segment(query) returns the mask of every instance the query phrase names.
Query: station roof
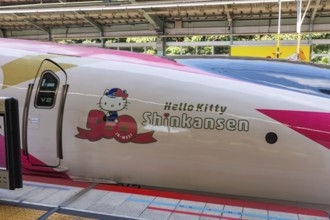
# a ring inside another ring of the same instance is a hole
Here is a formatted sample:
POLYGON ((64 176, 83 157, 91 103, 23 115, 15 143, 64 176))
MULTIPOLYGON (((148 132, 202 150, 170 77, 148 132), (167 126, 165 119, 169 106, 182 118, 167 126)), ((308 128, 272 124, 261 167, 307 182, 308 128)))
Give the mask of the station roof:
MULTIPOLYGON (((59 38, 91 38, 114 37, 143 36, 158 36, 162 37, 169 36, 205 35, 232 34, 263 34, 276 33, 278 20, 279 0, 238 0, 234 1, 224 0, 193 0, 189 1, 181 0, 46 0, 1 0, 0 5, 0 37, 31 38, 36 39, 59 38)), ((303 0, 302 13, 306 10, 306 15, 302 27, 302 32, 330 32, 330 0, 303 0)), ((298 0, 281 0, 282 6, 281 32, 292 33, 296 32, 297 12, 298 0)))

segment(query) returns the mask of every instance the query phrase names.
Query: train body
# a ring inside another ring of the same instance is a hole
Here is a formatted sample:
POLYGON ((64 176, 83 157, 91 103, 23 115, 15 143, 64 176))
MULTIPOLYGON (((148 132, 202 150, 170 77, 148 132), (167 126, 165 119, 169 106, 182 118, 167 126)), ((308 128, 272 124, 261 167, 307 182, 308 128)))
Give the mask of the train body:
POLYGON ((65 174, 68 178, 108 182, 126 183, 180 189, 286 200, 330 205, 330 69, 309 65, 266 60, 214 59, 180 60, 176 62, 152 56, 95 48, 88 48, 20 40, 0 39, 0 81, 2 85, 0 95, 19 99, 24 168, 26 172, 49 173, 49 169, 65 174), (255 73, 254 68, 258 69, 259 76, 247 81, 243 73, 255 73), (241 72, 241 78, 233 77, 236 72, 241 72))

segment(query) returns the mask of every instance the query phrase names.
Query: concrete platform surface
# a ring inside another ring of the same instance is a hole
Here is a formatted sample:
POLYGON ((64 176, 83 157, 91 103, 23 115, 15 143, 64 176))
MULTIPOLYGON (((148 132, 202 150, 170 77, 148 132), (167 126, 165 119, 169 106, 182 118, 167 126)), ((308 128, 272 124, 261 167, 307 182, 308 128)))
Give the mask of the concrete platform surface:
POLYGON ((83 220, 88 219, 139 219, 162 220, 235 220, 239 219, 248 220, 330 220, 328 213, 324 211, 319 210, 272 204, 268 203, 252 202, 244 200, 232 199, 165 191, 116 186, 94 183, 78 182, 64 179, 30 176, 24 176, 24 188, 13 191, 0 189, 0 219, 79 219, 83 220))

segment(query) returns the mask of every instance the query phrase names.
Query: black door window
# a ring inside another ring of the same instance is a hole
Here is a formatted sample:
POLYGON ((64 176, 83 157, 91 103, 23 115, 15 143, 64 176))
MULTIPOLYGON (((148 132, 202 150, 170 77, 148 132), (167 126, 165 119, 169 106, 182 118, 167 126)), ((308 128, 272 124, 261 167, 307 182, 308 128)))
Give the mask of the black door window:
POLYGON ((55 104, 58 87, 59 81, 58 77, 51 71, 46 71, 42 73, 39 83, 38 90, 36 94, 35 105, 36 108, 46 108, 50 109, 54 107, 55 104))

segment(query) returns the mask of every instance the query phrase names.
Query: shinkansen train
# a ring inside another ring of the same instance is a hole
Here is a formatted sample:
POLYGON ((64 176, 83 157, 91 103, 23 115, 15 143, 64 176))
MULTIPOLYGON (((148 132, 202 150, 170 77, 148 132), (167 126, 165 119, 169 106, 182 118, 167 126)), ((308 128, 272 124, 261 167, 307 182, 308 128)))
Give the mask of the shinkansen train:
POLYGON ((106 49, 80 47, 41 42, 7 39, 0 39, 0 75, 1 89, 0 96, 16 98, 19 102, 19 109, 23 173, 102 182, 109 182, 247 196, 330 205, 330 69, 323 66, 265 59, 199 58, 167 60, 159 57, 106 49))

